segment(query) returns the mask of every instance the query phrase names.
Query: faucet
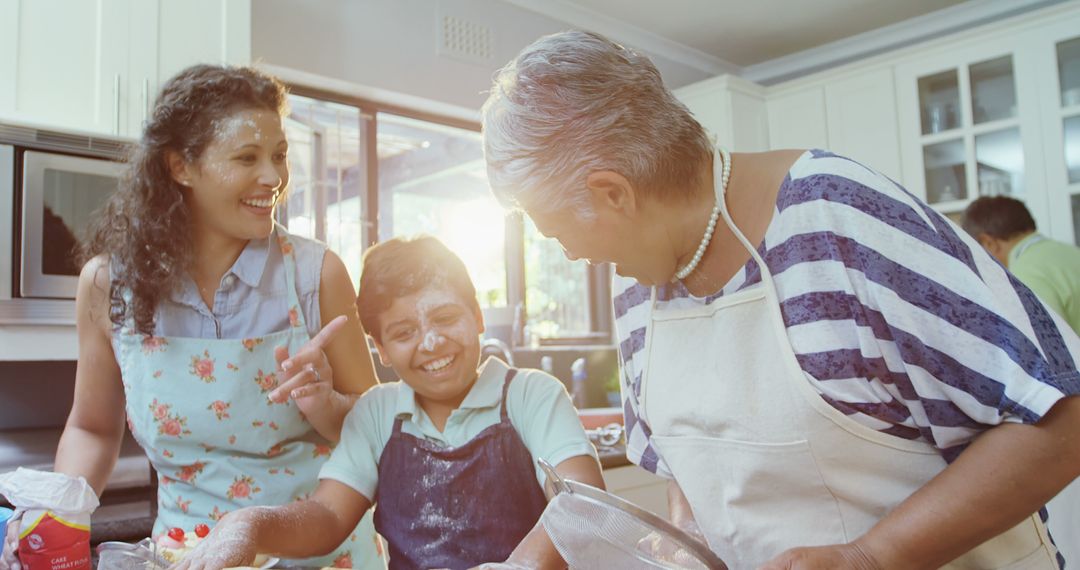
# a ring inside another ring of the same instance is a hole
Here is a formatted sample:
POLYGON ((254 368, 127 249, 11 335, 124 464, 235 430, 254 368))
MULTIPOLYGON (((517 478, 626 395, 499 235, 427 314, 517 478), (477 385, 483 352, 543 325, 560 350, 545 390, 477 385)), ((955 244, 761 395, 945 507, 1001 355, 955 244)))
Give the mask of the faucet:
POLYGON ((514 360, 511 348, 506 342, 494 337, 484 339, 481 343, 481 357, 488 356, 498 356, 511 367, 514 366, 514 360))

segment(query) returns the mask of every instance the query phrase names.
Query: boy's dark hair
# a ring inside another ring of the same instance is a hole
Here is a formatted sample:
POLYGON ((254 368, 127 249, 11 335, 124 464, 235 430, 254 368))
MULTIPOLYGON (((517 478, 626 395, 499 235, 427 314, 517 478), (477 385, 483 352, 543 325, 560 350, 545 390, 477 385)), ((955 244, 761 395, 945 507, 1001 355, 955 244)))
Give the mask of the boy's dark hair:
POLYGON ((372 336, 376 342, 381 342, 379 316, 390 307, 395 299, 418 292, 429 286, 446 284, 476 311, 480 310, 475 288, 462 260, 437 239, 431 236, 423 235, 410 238, 393 238, 369 248, 364 254, 357 303, 359 318, 366 332, 372 336))
POLYGON ((1009 239, 1021 234, 1032 232, 1036 230, 1036 224, 1030 213, 1023 202, 1006 196, 995 196, 991 197, 981 197, 972 202, 964 212, 961 226, 967 233, 976 238, 982 233, 998 239, 1009 239))

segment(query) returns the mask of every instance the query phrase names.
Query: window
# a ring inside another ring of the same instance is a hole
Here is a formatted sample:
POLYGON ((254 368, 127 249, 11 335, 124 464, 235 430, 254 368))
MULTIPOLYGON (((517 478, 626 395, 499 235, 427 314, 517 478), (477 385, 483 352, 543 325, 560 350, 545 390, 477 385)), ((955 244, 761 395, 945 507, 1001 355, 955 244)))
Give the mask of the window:
POLYGON ((481 308, 506 307, 508 303, 507 286, 505 213, 489 190, 479 133, 386 113, 378 113, 377 120, 380 241, 395 236, 410 236, 423 233, 437 237, 462 258, 476 287, 481 308))
POLYGON ((284 123, 289 142, 290 192, 277 217, 293 233, 325 241, 344 261, 357 287, 363 249, 378 240, 424 233, 437 237, 462 258, 475 284, 489 334, 512 344, 610 343, 609 269, 567 260, 557 242, 544 238, 526 217, 506 213, 495 200, 488 185, 478 124, 426 116, 343 96, 295 87, 290 97, 291 113, 284 123))
POLYGON ((590 317, 590 281, 588 264, 583 261, 569 262, 557 241, 545 238, 526 216, 525 220, 524 243, 525 302, 528 327, 525 342, 532 343, 541 339, 586 337, 593 329, 590 317))
POLYGON ((285 132, 289 144, 290 190, 287 200, 277 215, 291 233, 324 241, 344 261, 356 288, 359 282, 362 252, 366 239, 364 231, 367 172, 365 152, 367 121, 358 107, 291 94, 290 98, 291 112, 285 121, 285 132))

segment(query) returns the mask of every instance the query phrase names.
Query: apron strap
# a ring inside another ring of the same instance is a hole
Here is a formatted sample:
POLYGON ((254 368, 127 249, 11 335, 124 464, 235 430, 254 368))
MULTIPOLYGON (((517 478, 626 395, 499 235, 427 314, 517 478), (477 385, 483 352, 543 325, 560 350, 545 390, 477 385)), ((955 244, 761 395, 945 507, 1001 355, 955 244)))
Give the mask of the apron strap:
POLYGON ((502 392, 502 400, 500 406, 500 416, 501 422, 509 422, 509 419, 507 409, 507 400, 508 390, 511 382, 518 373, 518 369, 512 368, 507 371, 502 392))
POLYGON ((289 309, 296 308, 296 327, 307 330, 306 320, 297 289, 296 281, 297 265, 295 255, 295 250, 288 233, 283 226, 276 222, 272 238, 277 243, 282 256, 286 281, 289 309))

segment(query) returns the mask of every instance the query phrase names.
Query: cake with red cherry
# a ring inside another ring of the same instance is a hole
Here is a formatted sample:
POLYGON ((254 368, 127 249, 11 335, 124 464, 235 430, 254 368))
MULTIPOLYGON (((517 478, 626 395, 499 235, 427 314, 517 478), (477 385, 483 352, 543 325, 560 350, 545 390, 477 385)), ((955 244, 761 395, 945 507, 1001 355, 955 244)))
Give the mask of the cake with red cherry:
MULTIPOLYGON (((158 555, 170 563, 176 563, 180 561, 200 543, 210 532, 208 525, 204 524, 199 524, 194 527, 194 532, 187 532, 178 527, 171 528, 167 533, 160 536, 155 540, 158 555)), ((260 554, 252 561, 252 566, 259 567, 265 564, 271 558, 260 554)))

